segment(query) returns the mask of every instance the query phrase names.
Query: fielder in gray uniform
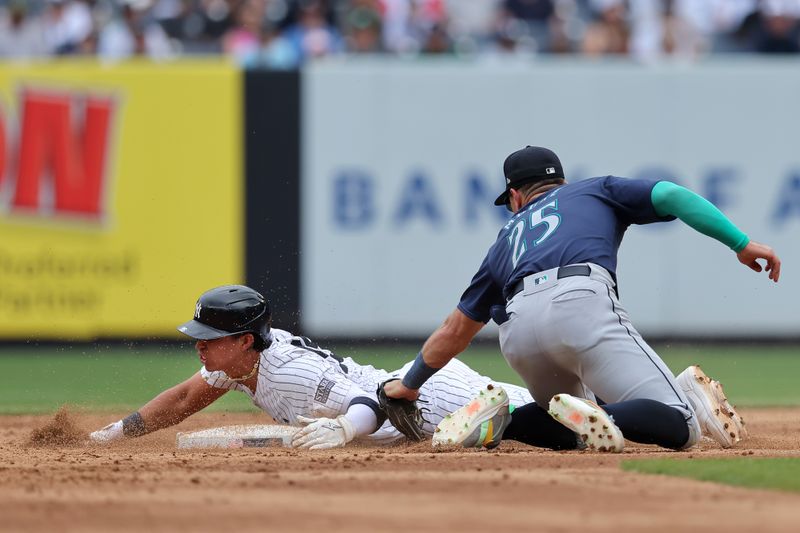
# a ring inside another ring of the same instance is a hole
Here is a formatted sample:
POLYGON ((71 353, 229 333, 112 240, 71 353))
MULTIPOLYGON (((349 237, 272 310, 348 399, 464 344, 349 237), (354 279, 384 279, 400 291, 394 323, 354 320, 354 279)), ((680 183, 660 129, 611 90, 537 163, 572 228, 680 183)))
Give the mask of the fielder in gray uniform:
POLYGON ((505 358, 526 382, 537 403, 517 409, 510 418, 501 392, 486 394, 489 398, 441 423, 435 442, 476 442, 473 433, 484 431, 489 421, 497 437, 492 442, 527 434, 526 442, 560 450, 586 446, 602 451, 622 451, 624 439, 682 450, 696 443, 704 430, 725 446, 739 439, 733 413, 711 381, 698 370, 682 376, 680 383, 633 326, 617 295, 617 250, 629 225, 679 220, 733 249, 739 261, 759 273, 763 268, 756 260, 765 260, 770 280, 779 281, 781 263, 771 248, 752 241, 707 200, 671 182, 630 179, 607 176, 567 184, 559 158, 549 149, 529 146, 511 154, 504 163, 506 190, 494 201, 515 213, 502 229, 456 309, 428 339, 405 378, 385 385, 389 397, 415 399, 419 387, 466 347, 490 317, 500 325, 500 347, 505 358), (593 400, 603 399, 601 408, 593 400))
MULTIPOLYGON (((204 293, 196 303, 194 318, 179 327, 179 331, 197 340, 196 349, 203 366, 198 373, 162 393, 131 415, 91 434, 90 438, 96 442, 106 442, 141 435, 176 424, 207 406, 230 390, 246 394, 254 404, 278 422, 304 426, 294 434, 292 445, 300 448, 323 449, 343 446, 352 440, 360 437, 372 444, 390 443, 404 437, 388 421, 378 405, 375 393, 380 382, 404 375, 411 363, 393 372, 359 364, 350 358, 343 358, 316 345, 310 339, 271 327, 270 308, 264 297, 252 288, 234 285, 214 288, 204 293)), ((491 379, 479 374, 461 362, 452 361, 419 391, 425 407, 423 432, 430 436, 439 422, 492 383, 491 379)), ((523 405, 534 401, 526 388, 501 383, 515 405, 523 405)))

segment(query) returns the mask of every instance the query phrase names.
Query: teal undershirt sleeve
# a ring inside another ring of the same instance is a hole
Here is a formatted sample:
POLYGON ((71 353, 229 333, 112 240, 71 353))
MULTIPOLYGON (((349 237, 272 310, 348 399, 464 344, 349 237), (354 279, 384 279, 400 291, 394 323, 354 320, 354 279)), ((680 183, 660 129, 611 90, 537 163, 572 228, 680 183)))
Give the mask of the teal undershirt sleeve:
POLYGON ((651 202, 659 216, 674 216, 694 229, 723 243, 737 253, 746 247, 749 242, 749 237, 738 228, 716 207, 710 202, 701 196, 683 187, 668 181, 660 181, 653 188, 651 192, 651 202))

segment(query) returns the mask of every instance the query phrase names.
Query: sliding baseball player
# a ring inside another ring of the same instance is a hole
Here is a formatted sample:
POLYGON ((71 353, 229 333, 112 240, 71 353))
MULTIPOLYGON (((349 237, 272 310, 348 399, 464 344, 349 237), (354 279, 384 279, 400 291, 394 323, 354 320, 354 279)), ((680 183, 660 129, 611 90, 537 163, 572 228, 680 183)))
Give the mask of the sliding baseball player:
MULTIPOLYGON (((375 392, 381 383, 404 376, 412 363, 392 372, 356 363, 352 358, 342 358, 318 346, 307 338, 272 328, 270 308, 263 296, 251 288, 233 285, 214 288, 204 293, 196 303, 194 318, 179 327, 179 331, 197 340, 196 348, 203 367, 187 380, 161 393, 134 413, 91 434, 91 440, 100 443, 135 437, 174 425, 211 404, 230 390, 242 392, 276 421, 301 426, 293 436, 292 447, 322 449, 341 447, 359 436, 374 444, 391 443, 404 435, 386 420, 386 411, 379 406, 375 392)), ((423 415, 420 425, 421 433, 428 438, 436 432, 438 426, 447 428, 463 417, 474 418, 478 410, 495 409, 498 415, 468 430, 457 442, 466 447, 495 447, 504 438, 537 445, 542 437, 534 426, 504 433, 513 418, 514 407, 534 402, 528 390, 515 385, 497 382, 479 374, 460 361, 452 360, 420 389, 420 404, 423 415)), ((449 433, 440 431, 438 436, 446 438, 449 433)))
MULTIPOLYGON (((196 303, 194 318, 177 329, 196 340, 196 349, 203 366, 197 374, 160 394, 128 417, 91 434, 90 438, 97 443, 139 436, 174 425, 209 405, 231 389, 249 395, 253 403, 278 422, 301 425, 292 442, 293 447, 313 449, 342 447, 355 438, 362 437, 373 443, 389 443, 404 436, 386 420, 386 415, 378 404, 375 392, 380 384, 394 377, 402 377, 409 365, 393 372, 358 364, 352 358, 342 358, 318 346, 308 339, 271 327, 271 315, 269 305, 262 295, 248 287, 234 285, 215 288, 204 293, 196 303)), ((459 361, 453 361, 422 388, 420 402, 423 411, 422 432, 429 437, 443 418, 466 404, 493 382, 459 361)), ((524 388, 502 383, 512 405, 522 405, 532 402, 531 394, 524 388)))

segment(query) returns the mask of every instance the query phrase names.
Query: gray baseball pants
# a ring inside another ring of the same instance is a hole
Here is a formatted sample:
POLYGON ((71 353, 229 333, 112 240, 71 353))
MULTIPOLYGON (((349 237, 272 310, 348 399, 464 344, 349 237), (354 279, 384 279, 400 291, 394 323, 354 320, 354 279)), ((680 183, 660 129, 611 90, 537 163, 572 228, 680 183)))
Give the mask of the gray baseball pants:
POLYGON ((547 406, 552 396, 563 393, 595 401, 595 394, 606 403, 616 403, 636 399, 648 399, 657 401, 677 409, 684 414, 689 430, 689 440, 683 448, 688 448, 700 439, 701 430, 687 398, 677 384, 671 371, 632 325, 614 290, 615 283, 608 271, 591 263, 589 275, 558 278, 558 268, 530 275, 524 279, 524 288, 508 301, 506 308, 509 319, 499 327, 501 351, 511 367, 523 378, 538 405, 547 406))

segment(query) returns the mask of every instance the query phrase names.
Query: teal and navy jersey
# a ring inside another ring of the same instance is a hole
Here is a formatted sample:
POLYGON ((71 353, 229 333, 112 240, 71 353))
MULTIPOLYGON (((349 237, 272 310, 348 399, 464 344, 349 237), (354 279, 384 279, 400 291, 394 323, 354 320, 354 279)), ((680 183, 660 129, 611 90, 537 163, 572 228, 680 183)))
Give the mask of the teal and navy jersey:
POLYGON ((496 242, 489 250, 480 268, 461 298, 458 308, 466 315, 476 321, 489 322, 491 306, 505 305, 506 297, 517 282, 530 274, 577 263, 592 263, 602 266, 615 276, 618 249, 628 225, 674 220, 672 216, 662 217, 657 214, 651 200, 651 190, 658 181, 631 179, 607 176, 567 184, 552 190, 532 201, 512 217, 500 231, 496 242))

